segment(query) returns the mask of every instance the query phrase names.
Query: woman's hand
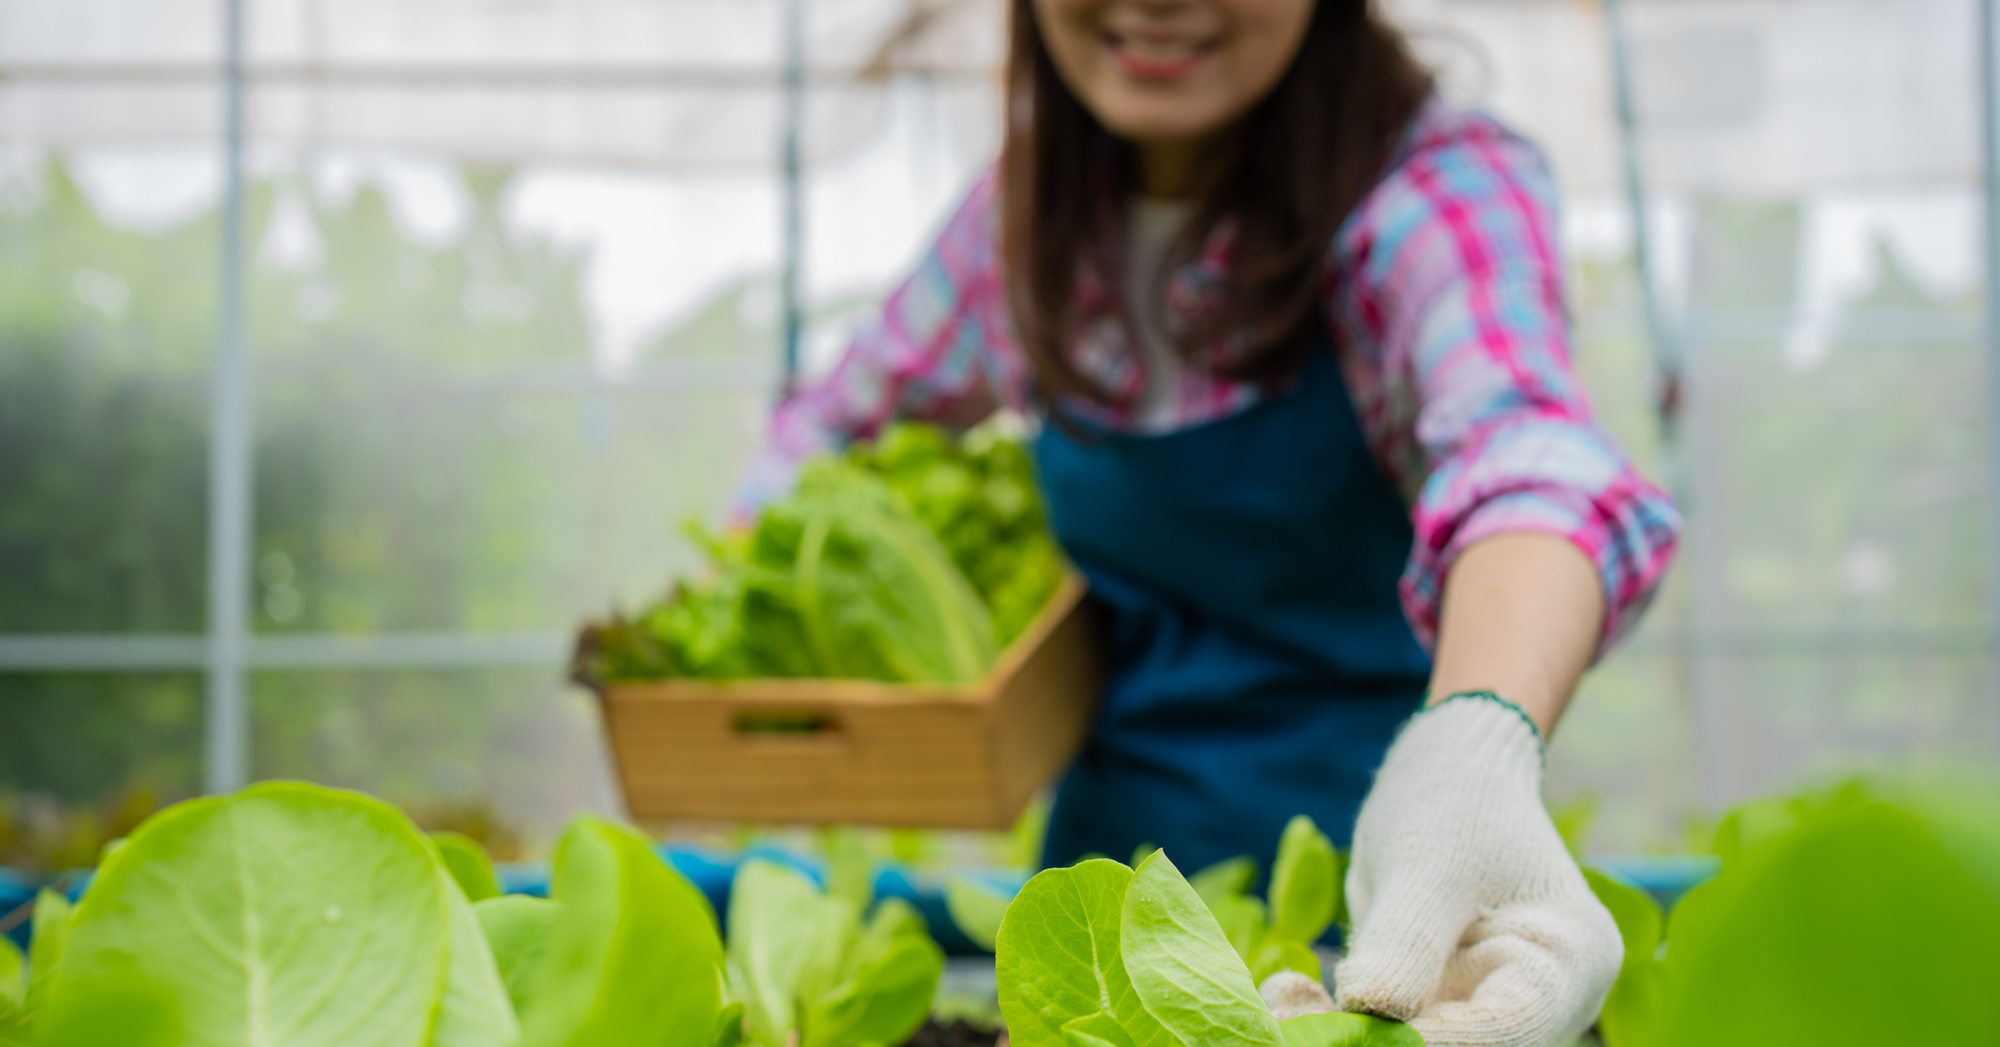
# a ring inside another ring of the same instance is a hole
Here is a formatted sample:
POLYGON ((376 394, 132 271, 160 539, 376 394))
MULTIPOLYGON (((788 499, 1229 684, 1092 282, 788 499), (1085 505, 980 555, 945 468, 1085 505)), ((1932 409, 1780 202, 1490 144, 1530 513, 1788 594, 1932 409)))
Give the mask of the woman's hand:
POLYGON ((1347 888, 1352 935, 1335 980, 1341 1008, 1410 1021, 1431 1045, 1551 1047, 1572 1042, 1594 1019, 1620 968, 1623 945, 1612 917, 1594 897, 1547 814, 1542 796, 1543 736, 1554 724, 1598 642, 1603 603, 1595 569, 1580 551, 1563 539, 1534 534, 1503 534, 1469 547, 1448 577, 1433 689, 1434 706, 1415 718, 1391 747, 1357 822, 1347 888))

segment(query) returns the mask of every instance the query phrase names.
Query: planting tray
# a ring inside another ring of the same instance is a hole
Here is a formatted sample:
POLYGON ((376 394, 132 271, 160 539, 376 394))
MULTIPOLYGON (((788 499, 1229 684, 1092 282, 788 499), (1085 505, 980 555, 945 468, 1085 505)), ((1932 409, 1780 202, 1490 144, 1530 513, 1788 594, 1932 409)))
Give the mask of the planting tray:
POLYGON ((630 813, 636 818, 861 824, 998 829, 1011 826, 1032 795, 1064 769, 1087 732, 1099 694, 1099 672, 1084 582, 1068 577, 1032 625, 1001 656, 984 681, 962 686, 900 684, 847 680, 653 681, 608 683, 600 690, 610 742, 630 813))

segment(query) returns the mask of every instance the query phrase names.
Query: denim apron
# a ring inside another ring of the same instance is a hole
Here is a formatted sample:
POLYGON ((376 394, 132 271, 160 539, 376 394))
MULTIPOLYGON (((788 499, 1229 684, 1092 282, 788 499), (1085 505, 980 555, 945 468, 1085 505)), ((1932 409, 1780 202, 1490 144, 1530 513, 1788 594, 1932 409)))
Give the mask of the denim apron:
POLYGON ((1125 860, 1142 843, 1161 846, 1185 874, 1237 854, 1254 855, 1268 872, 1283 825, 1294 814, 1308 813, 1339 847, 1347 845, 1359 806, 1396 730, 1419 706, 1430 667, 1399 606, 1396 583, 1414 540, 1407 507, 1368 449, 1333 352, 1324 341, 1309 351, 1293 387, 1231 417, 1164 435, 1135 435, 1044 423, 1034 450, 1053 530, 1104 611, 1106 690, 1091 733, 1056 791, 1043 857, 1047 865, 1066 865, 1091 852, 1125 860))

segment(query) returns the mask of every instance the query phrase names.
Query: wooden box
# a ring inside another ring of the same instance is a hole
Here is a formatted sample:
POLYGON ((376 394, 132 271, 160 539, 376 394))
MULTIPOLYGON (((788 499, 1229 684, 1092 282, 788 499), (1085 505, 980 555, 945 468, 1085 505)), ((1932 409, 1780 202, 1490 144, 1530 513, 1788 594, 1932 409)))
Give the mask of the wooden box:
POLYGON ((979 684, 949 686, 842 680, 655 681, 610 683, 601 692, 610 742, 631 816, 649 820, 693 819, 788 823, 837 823, 998 829, 1012 825, 1032 795, 1065 769, 1089 728, 1099 693, 1099 670, 1083 580, 1072 575, 979 684))

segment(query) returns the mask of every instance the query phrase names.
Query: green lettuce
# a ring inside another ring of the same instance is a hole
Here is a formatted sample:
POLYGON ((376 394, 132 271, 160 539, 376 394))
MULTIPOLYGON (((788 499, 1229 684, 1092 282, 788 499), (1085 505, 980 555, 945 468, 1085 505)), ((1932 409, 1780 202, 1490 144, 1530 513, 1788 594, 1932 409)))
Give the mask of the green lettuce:
POLYGON ((1292 817, 1282 834, 1270 885, 1268 904, 1248 892, 1256 876, 1256 861, 1246 856, 1229 859, 1197 872, 1189 881, 1223 929, 1226 938, 1259 983, 1280 970, 1293 970, 1319 981, 1322 967, 1311 947, 1339 916, 1343 905, 1342 862, 1330 841, 1307 815, 1292 817))
MULTIPOLYGON (((1201 894, 1178 871, 1164 852, 1154 851, 1135 870, 1105 858, 1036 874, 1007 908, 997 938, 999 995, 1011 1042, 1026 1047, 1341 1047, 1421 1045, 1421 1037, 1404 1025, 1359 1015, 1310 1015, 1279 1022, 1262 1003, 1250 969, 1201 894)), ((1291 878, 1321 876, 1326 866, 1313 856, 1314 841, 1299 831, 1288 854, 1288 893, 1281 895, 1286 933, 1304 933, 1326 906, 1325 892, 1291 878)), ((1232 896, 1249 881, 1240 863, 1208 873, 1203 884, 1219 898, 1232 896)))
POLYGON ((534 923, 545 922, 546 939, 520 994, 521 1047, 594 1047, 601 1044, 645 1044, 666 1047, 711 1047, 722 1007, 720 973, 722 949, 712 911, 699 891, 654 855, 644 838, 631 830, 587 816, 572 823, 558 846, 550 881, 554 914, 542 921, 519 912, 511 915, 528 923, 509 944, 509 966, 518 966, 534 923))
POLYGON ((744 1033, 766 1047, 820 1047, 857 1047, 901 1044, 925 1021, 944 965, 943 953, 929 936, 920 914, 899 898, 874 903, 868 860, 851 836, 836 833, 829 840, 828 888, 824 893, 798 871, 757 858, 741 865, 733 885, 728 916, 728 974, 730 989, 742 1005, 744 1033))
POLYGON ((1065 565, 1046 524, 1027 452, 1018 441, 983 432, 957 441, 928 426, 898 425, 838 456, 808 459, 791 494, 768 505, 749 530, 720 536, 693 531, 710 564, 703 576, 678 583, 666 598, 637 613, 586 626, 572 672, 586 682, 667 678, 859 678, 896 682, 965 683, 982 678, 998 655, 1040 612, 1061 582, 1065 565))
POLYGON ((2000 1008, 1993 1003, 2000 965, 1991 943, 2000 939, 2000 794, 1983 785, 1936 788, 1853 781, 1835 789, 1749 803, 1732 812, 1718 828, 1715 850, 1724 858, 1717 877, 1689 892, 1665 920, 1650 898, 1607 875, 1587 869, 1587 880, 1618 923, 1625 945, 1624 963, 1598 1023, 1606 1047, 1842 1047, 1886 1043, 1935 1044, 2000 1042, 2000 1008), (1892 1001, 1893 1011, 1870 1020, 1867 1001, 1892 1001))
POLYGON ((732 1011, 724 1007, 719 929, 705 899, 631 830, 586 817, 571 824, 554 859, 551 901, 506 896, 469 901, 492 886, 492 869, 476 844, 452 837, 428 838, 396 809, 356 793, 296 783, 266 783, 229 796, 184 802, 149 819, 105 859, 84 899, 73 909, 53 891, 38 898, 26 973, 16 952, 0 954, 0 1019, 0 1045, 7 1047, 140 1047, 370 1044, 415 1047, 584 1047, 623 1042, 669 1047, 729 1047, 732 1011))

